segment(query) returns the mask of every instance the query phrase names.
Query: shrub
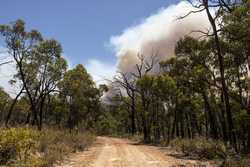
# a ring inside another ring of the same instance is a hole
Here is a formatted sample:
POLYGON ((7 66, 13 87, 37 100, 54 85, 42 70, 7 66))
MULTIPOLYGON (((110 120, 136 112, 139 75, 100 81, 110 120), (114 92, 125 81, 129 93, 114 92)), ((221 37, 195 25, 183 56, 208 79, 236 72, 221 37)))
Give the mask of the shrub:
POLYGON ((249 156, 237 157, 233 156, 235 157, 229 157, 225 159, 221 166, 222 167, 249 167, 250 162, 250 158, 249 156))
POLYGON ((78 151, 82 151, 89 145, 94 141, 94 136, 88 133, 84 134, 80 133, 74 133, 70 134, 62 130, 61 131, 48 129, 42 131, 38 131, 34 129, 28 128, 13 128, 9 129, 1 129, 0 134, 0 166, 4 165, 8 167, 49 167, 58 161, 62 160, 64 157, 70 153, 78 151))
POLYGON ((14 128, 10 129, 2 129, 0 135, 0 165, 10 164, 9 165, 17 163, 15 162, 23 161, 24 163, 28 162, 33 161, 33 156, 35 153, 35 147, 36 149, 38 143, 36 142, 39 138, 39 134, 35 131, 31 129, 19 128, 14 128))
POLYGON ((44 167, 51 166, 56 162, 62 160, 67 154, 72 153, 77 151, 81 151, 85 150, 87 146, 91 144, 94 140, 94 136, 88 133, 83 134, 81 133, 66 133, 63 131, 45 130, 41 136, 40 140, 39 151, 43 156, 44 166, 43 164, 44 167))
POLYGON ((180 151, 184 153, 185 155, 190 156, 197 157, 200 159, 204 159, 202 158, 208 159, 225 158, 226 156, 226 148, 223 142, 212 140, 208 140, 204 138, 188 139, 179 139, 179 138, 172 141, 170 141, 170 146, 174 148, 178 151, 180 151))

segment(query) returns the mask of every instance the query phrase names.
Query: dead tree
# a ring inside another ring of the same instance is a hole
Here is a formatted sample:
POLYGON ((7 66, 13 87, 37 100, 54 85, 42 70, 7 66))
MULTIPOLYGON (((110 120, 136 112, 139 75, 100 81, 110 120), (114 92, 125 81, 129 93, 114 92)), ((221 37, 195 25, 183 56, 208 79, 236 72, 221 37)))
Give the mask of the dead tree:
POLYGON ((114 78, 114 82, 118 83, 124 90, 125 88, 126 93, 130 99, 130 103, 127 103, 127 105, 129 105, 130 110, 129 115, 130 113, 131 125, 131 132, 133 136, 136 132, 135 113, 136 115, 136 82, 135 78, 134 78, 126 73, 119 72, 119 74, 114 78))
MULTIPOLYGON (((136 70, 135 72, 131 72, 131 75, 135 77, 136 81, 137 80, 141 79, 144 75, 146 75, 151 72, 153 72, 155 66, 158 62, 158 53, 154 54, 152 54, 152 56, 147 59, 146 59, 144 55, 140 54, 137 55, 139 61, 140 62, 136 64, 136 70)), ((137 92, 139 95, 141 100, 143 112, 141 112, 142 123, 144 139, 145 142, 150 142, 151 140, 151 127, 148 116, 150 102, 146 96, 145 92, 147 91, 142 88, 141 88, 137 90, 137 92)))

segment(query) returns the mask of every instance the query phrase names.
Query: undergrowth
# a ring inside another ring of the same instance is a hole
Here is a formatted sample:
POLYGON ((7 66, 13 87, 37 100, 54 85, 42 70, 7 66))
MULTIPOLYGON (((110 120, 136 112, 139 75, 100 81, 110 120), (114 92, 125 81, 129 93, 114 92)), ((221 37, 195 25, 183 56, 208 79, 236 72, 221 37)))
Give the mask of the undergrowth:
POLYGON ((227 154, 226 147, 223 142, 214 140, 209 140, 204 138, 186 139, 178 139, 180 138, 170 141, 169 146, 170 146, 176 150, 179 151, 183 152, 186 156, 190 156, 199 158, 200 159, 211 159, 226 158, 227 154))
POLYGON ((94 141, 94 136, 88 133, 70 133, 63 131, 48 129, 41 131, 29 128, 11 128, 9 129, 1 129, 0 134, 0 166, 11 167, 50 167, 54 164, 60 161, 67 155, 70 153, 78 151, 83 151, 89 145, 94 141))
POLYGON ((245 154, 239 153, 234 152, 232 148, 228 147, 221 141, 203 138, 187 139, 182 139, 178 138, 169 142, 168 145, 175 150, 182 153, 186 156, 201 160, 217 160, 220 162, 218 166, 223 167, 249 167, 250 165, 250 156, 249 154, 245 154))

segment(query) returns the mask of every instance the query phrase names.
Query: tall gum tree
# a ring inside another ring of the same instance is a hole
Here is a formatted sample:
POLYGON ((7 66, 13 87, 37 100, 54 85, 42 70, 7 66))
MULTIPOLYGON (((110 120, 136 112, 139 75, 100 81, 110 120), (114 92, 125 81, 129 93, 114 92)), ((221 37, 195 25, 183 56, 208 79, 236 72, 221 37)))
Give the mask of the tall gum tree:
MULTIPOLYGON (((49 94, 56 90, 58 81, 60 80, 63 74, 67 67, 66 61, 61 57, 62 50, 60 45, 57 41, 53 40, 44 40, 39 32, 35 30, 27 31, 25 29, 25 23, 21 20, 17 20, 17 21, 8 25, 0 25, 0 33, 4 39, 5 43, 8 53, 14 60, 16 67, 17 72, 13 79, 21 81, 21 86, 27 95, 30 103, 30 107, 32 112, 32 118, 31 125, 37 125, 40 130, 42 128, 43 112, 43 105, 46 98, 49 94)), ((20 96, 21 93, 17 95, 20 96)))

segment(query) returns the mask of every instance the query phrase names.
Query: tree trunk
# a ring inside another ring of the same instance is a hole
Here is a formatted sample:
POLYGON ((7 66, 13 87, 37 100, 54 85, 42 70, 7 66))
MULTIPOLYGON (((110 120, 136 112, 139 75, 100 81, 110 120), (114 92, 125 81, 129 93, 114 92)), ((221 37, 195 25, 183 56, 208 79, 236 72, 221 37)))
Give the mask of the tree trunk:
POLYGON ((24 88, 22 88, 13 101, 9 110, 8 113, 7 118, 6 116, 5 126, 8 127, 8 123, 12 114, 12 112, 16 103, 18 99, 22 93, 24 88))
POLYGON ((212 112, 212 108, 211 110, 210 104, 208 99, 207 94, 208 93, 204 92, 202 94, 204 102, 205 110, 208 112, 210 125, 211 129, 212 136, 214 139, 218 139, 218 134, 216 126, 216 121, 213 113, 212 112))
POLYGON ((176 130, 177 124, 176 126, 177 122, 177 111, 175 110, 177 110, 175 107, 174 112, 174 118, 172 127, 171 138, 173 139, 174 138, 176 133, 175 134, 176 130))
POLYGON ((209 0, 203 0, 204 7, 205 7, 208 18, 213 30, 215 43, 216 50, 219 62, 219 68, 220 72, 222 89, 225 100, 225 108, 227 115, 227 120, 229 128, 228 133, 229 138, 230 136, 230 139, 231 145, 232 143, 237 151, 236 142, 236 138, 234 126, 230 105, 228 91, 226 84, 225 78, 224 65, 224 58, 221 51, 221 48, 219 40, 218 33, 215 21, 211 14, 209 10, 208 1, 209 0))
POLYGON ((42 129, 43 117, 43 112, 44 104, 46 96, 42 97, 41 99, 39 111, 39 120, 38 129, 41 130, 42 129))
MULTIPOLYGON (((250 124, 248 124, 247 129, 248 127, 248 131, 247 144, 247 150, 249 150, 250 152, 250 124)), ((249 100, 248 104, 249 102, 248 107, 247 113, 250 118, 250 100, 249 100)))
POLYGON ((221 107, 220 105, 221 111, 221 119, 222 129, 224 143, 225 142, 229 141, 228 140, 227 128, 225 118, 224 102, 224 97, 222 93, 221 94, 221 107))
POLYGON ((36 106, 32 104, 31 103, 31 106, 32 118, 33 116, 31 124, 32 126, 37 125, 38 125, 38 120, 36 106))
POLYGON ((135 94, 136 93, 132 92, 131 105, 131 122, 132 126, 131 124, 132 128, 131 131, 132 129, 132 135, 134 135, 136 131, 135 118, 135 111, 136 113, 135 108, 135 94))

